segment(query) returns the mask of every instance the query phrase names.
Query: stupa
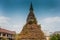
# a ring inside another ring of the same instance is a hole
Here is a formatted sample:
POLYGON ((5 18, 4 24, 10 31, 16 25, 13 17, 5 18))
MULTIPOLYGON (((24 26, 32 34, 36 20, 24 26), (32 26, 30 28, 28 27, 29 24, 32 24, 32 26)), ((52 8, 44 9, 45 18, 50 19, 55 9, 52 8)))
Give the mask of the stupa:
POLYGON ((31 3, 30 7, 30 11, 27 18, 26 23, 23 28, 19 35, 18 36, 19 38, 17 39, 22 40, 45 40, 45 36, 42 30, 41 29, 41 25, 38 25, 37 22, 35 15, 34 15, 32 3, 31 3))

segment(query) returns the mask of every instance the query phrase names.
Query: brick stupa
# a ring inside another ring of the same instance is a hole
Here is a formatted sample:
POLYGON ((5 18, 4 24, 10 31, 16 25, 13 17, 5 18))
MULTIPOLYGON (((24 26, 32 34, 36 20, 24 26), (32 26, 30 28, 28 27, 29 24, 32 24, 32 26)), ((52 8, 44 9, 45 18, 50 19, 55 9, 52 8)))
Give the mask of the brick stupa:
POLYGON ((41 29, 41 25, 38 25, 37 22, 36 18, 33 11, 32 2, 30 6, 30 11, 28 17, 27 16, 27 21, 22 30, 18 36, 19 38, 17 39, 22 40, 45 40, 45 38, 44 34, 41 29))

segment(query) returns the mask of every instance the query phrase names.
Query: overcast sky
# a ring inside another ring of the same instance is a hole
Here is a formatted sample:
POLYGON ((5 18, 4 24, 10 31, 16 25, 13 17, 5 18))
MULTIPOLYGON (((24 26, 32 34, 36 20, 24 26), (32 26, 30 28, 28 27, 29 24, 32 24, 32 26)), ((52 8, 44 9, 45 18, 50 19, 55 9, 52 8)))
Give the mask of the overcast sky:
POLYGON ((27 15, 29 14, 29 10, 31 2, 32 2, 35 16, 36 16, 38 23, 39 24, 41 24, 41 27, 43 31, 49 32, 60 31, 60 0, 0 0, 0 27, 6 29, 10 30, 15 31, 18 33, 21 31, 23 27, 26 23, 27 15))

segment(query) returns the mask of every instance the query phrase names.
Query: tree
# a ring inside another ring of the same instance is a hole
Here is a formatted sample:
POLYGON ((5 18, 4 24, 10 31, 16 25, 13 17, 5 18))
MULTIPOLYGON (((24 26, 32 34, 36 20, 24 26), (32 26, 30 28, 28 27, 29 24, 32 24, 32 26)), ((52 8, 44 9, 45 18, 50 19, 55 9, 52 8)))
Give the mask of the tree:
POLYGON ((60 34, 52 34, 54 35, 50 36, 50 40, 60 40, 60 34))
POLYGON ((60 40, 60 34, 57 34, 56 36, 58 39, 59 40, 60 40))

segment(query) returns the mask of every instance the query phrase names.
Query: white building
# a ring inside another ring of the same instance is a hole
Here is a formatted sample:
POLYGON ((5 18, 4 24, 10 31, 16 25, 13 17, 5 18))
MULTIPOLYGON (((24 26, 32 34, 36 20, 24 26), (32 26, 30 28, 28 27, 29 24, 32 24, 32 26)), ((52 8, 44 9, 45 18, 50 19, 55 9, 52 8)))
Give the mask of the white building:
POLYGON ((4 29, 0 28, 0 40, 6 39, 11 40, 15 40, 15 34, 17 34, 13 31, 11 31, 4 29))

